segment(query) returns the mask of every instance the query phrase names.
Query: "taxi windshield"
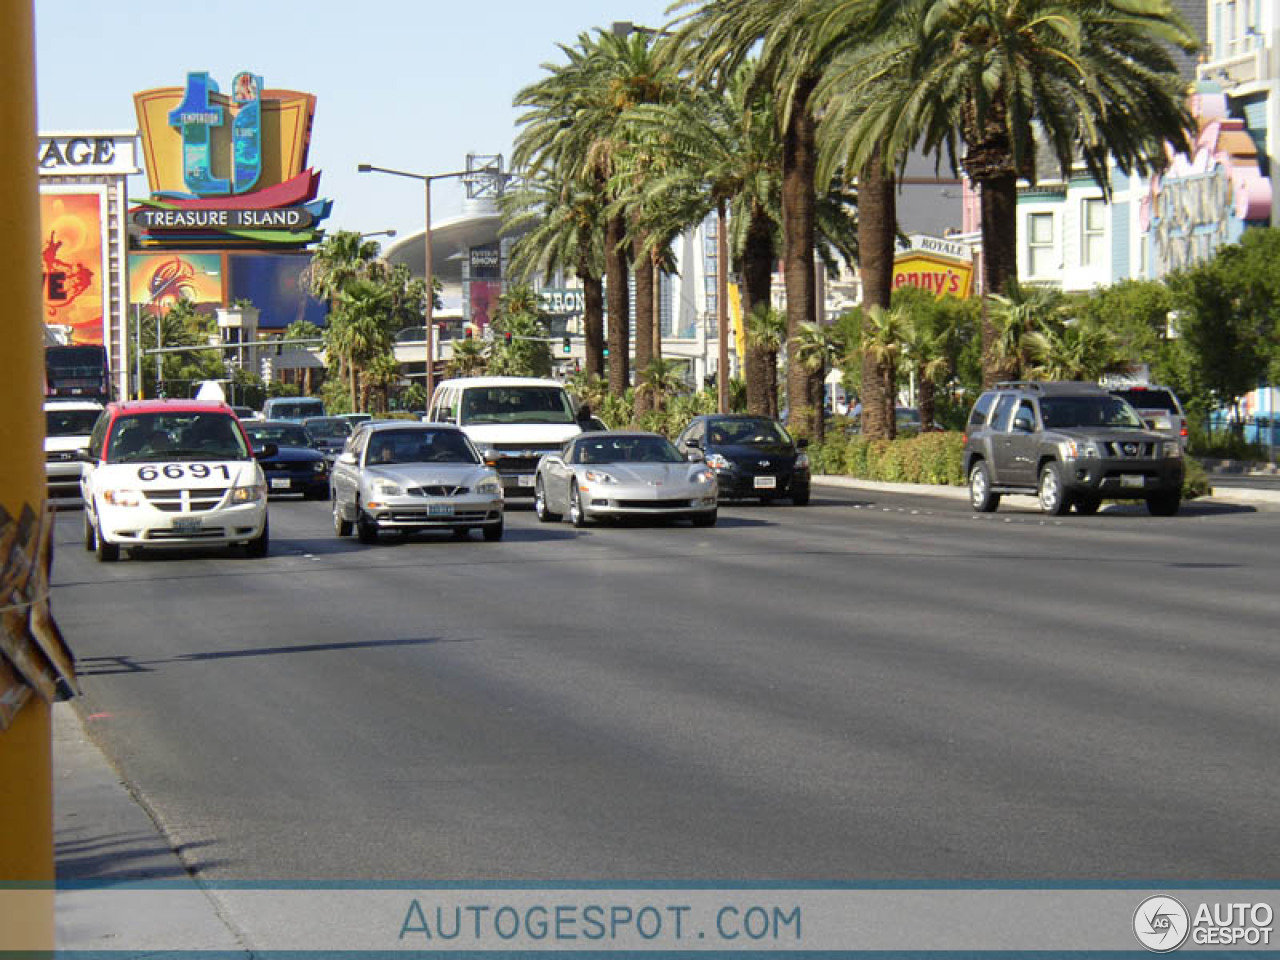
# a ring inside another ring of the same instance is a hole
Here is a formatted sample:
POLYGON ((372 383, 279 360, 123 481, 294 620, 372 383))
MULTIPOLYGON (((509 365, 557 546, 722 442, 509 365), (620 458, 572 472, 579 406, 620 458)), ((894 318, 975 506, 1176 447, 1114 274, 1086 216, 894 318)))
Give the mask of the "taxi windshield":
POLYGON ((108 442, 106 459, 108 463, 123 463, 188 460, 248 459, 249 451, 233 417, 226 413, 200 412, 133 413, 118 417, 112 425, 108 442))

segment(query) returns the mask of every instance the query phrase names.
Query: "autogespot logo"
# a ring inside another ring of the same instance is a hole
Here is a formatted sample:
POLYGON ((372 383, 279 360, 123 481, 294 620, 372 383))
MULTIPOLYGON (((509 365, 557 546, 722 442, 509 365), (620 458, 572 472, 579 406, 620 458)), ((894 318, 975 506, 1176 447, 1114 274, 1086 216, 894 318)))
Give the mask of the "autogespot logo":
POLYGON ((1185 942, 1189 932, 1190 918, 1186 909, 1177 899, 1163 895, 1156 895, 1143 901, 1134 914, 1133 923, 1134 932, 1140 943, 1147 949, 1154 952, 1163 953, 1175 950, 1185 942))

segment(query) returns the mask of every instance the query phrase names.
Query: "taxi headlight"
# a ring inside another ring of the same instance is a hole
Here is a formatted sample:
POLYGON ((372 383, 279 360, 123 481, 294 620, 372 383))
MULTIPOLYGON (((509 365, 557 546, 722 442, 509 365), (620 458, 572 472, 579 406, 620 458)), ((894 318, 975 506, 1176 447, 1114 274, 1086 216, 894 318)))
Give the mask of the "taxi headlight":
POLYGON ((482 495, 499 495, 502 491, 500 481, 495 477, 490 476, 483 479, 478 482, 475 487, 475 493, 482 495))
POLYGON ((103 491, 102 497, 104 502, 113 506, 130 507, 139 506, 142 501, 141 491, 130 489, 108 489, 103 491))
POLYGON ((249 503, 256 502, 265 498, 266 494, 265 486, 257 485, 233 487, 231 493, 231 503, 249 503))

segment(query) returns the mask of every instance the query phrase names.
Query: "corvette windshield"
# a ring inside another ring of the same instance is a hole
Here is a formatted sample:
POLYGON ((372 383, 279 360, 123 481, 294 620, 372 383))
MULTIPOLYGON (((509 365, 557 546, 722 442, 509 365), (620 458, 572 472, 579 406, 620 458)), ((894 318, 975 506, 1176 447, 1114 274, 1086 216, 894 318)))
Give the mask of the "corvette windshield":
POLYGON ((671 443, 663 437, 635 436, 603 436, 578 442, 576 462, 593 464, 646 462, 651 463, 676 463, 686 461, 671 443))
POLYGON ((112 425, 107 452, 107 463, 122 463, 185 460, 248 459, 249 452, 233 417, 226 413, 178 412, 172 413, 144 413, 120 416, 112 425))

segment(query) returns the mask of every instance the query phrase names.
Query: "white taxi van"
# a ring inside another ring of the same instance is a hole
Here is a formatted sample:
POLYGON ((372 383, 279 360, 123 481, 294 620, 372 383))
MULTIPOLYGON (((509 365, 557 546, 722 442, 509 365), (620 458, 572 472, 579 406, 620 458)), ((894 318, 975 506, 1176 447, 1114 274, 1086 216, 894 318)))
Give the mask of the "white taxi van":
POLYGON ((83 457, 81 488, 84 504, 84 545, 104 562, 118 560, 121 549, 243 545, 249 556, 264 557, 270 548, 265 478, 249 440, 233 412, 226 404, 179 400, 151 400, 110 404, 95 425, 83 457))

